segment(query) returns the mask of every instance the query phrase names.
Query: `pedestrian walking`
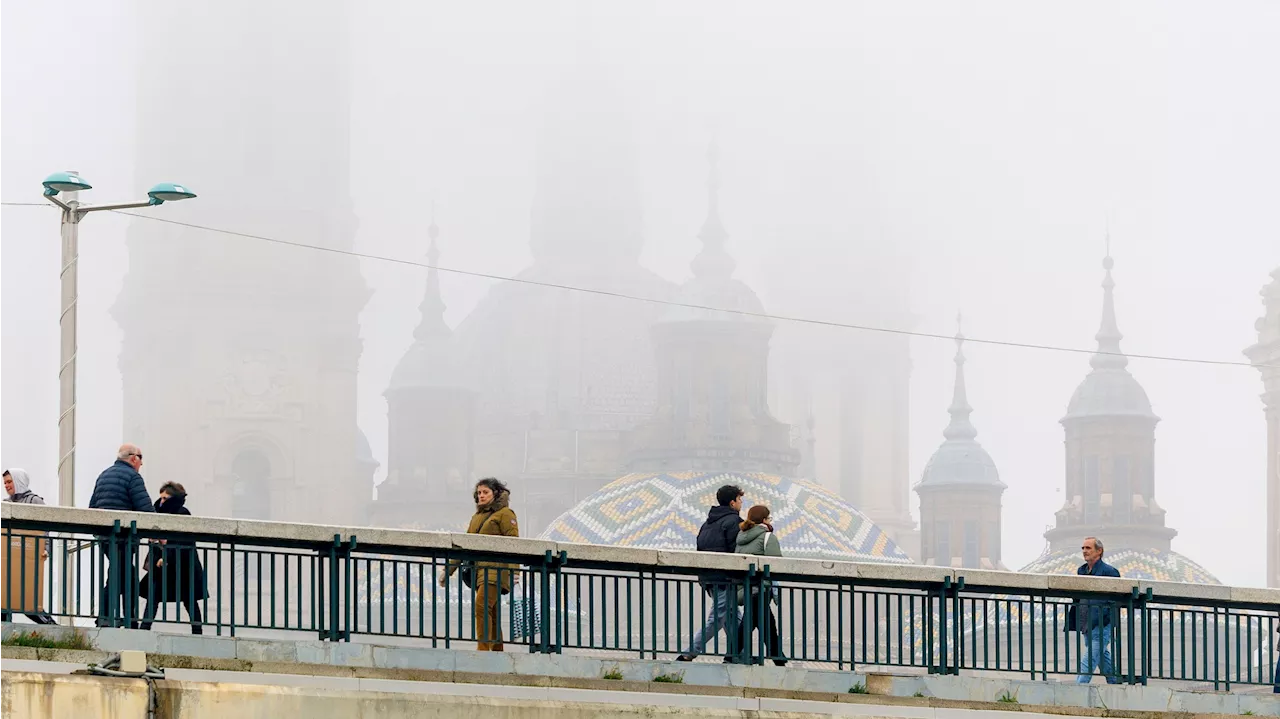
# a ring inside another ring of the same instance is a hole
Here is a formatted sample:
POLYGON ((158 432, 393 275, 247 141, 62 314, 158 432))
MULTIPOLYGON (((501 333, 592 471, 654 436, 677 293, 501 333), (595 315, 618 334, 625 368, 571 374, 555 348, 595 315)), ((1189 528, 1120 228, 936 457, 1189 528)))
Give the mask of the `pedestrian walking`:
MULTIPOLYGON (((193 635, 203 634, 200 602, 208 598, 206 577, 194 541, 175 539, 155 541, 149 550, 146 565, 148 570, 141 580, 138 593, 141 598, 147 599, 146 611, 140 628, 146 630, 151 628, 159 604, 171 602, 181 603, 188 613, 193 635)), ((154 508, 157 513, 191 517, 191 512, 185 506, 187 494, 183 485, 170 481, 161 487, 154 508)))
MULTIPOLYGON (((743 605, 743 619, 739 636, 740 647, 751 647, 752 634, 758 629, 767 642, 768 657, 778 666, 786 666, 787 660, 783 654, 777 619, 774 608, 778 601, 779 594, 776 587, 770 587, 763 599, 759 587, 753 587, 750 596, 738 587, 739 604, 743 605)), ((768 557, 783 557, 780 542, 773 530, 770 508, 757 503, 747 511, 747 519, 741 522, 736 540, 736 553, 768 557)))
MULTIPOLYGON (((677 657, 677 661, 689 662, 705 651, 707 643, 723 628, 726 635, 725 663, 734 663, 736 659, 740 619, 736 590, 730 577, 723 572, 707 572, 699 575, 699 584, 712 601, 702 627, 693 635, 689 647, 677 657)), ((716 490, 717 505, 710 508, 707 519, 700 529, 696 542, 696 551, 734 553, 741 519, 740 513, 745 493, 738 486, 726 485, 716 490)))
MULTIPOLYGON (((1078 683, 1087 684, 1091 682, 1093 670, 1097 668, 1109 684, 1119 683, 1114 670, 1112 646, 1114 642, 1112 615, 1119 608, 1115 603, 1107 600, 1076 600, 1069 611, 1067 630, 1080 632, 1082 644, 1080 654, 1078 683)), ((1120 578, 1121 574, 1115 567, 1103 561, 1104 546, 1102 541, 1094 537, 1086 537, 1082 543, 1082 554, 1085 561, 1077 570, 1077 575, 1120 578)))
MULTIPOLYGON (((143 462, 142 449, 132 444, 123 444, 118 451, 116 461, 98 476, 90 501, 89 508, 122 511, 155 512, 154 508, 140 472, 143 462)), ((128 618, 131 629, 137 627, 137 549, 129 543, 113 561, 111 544, 105 535, 98 535, 102 560, 111 566, 102 572, 104 584, 100 594, 97 627, 113 626, 113 617, 128 618)))
MULTIPOLYGON (((516 565, 491 562, 461 562, 454 560, 440 573, 439 584, 445 586, 449 576, 461 570, 462 580, 473 592, 474 633, 479 651, 503 651, 499 606, 501 596, 510 593, 515 577, 516 565)), ((476 484, 473 494, 476 509, 466 533, 513 537, 519 537, 517 515, 509 506, 510 494, 508 488, 496 478, 483 478, 476 484)))
MULTIPOLYGON (((17 467, 11 467, 0 473, 4 480, 4 490, 8 501, 17 504, 45 504, 45 498, 31 491, 31 479, 25 470, 21 470, 17 467)), ((27 618, 38 624, 56 624, 55 620, 46 612, 27 612, 27 618)), ((49 557, 49 540, 37 539, 40 549, 40 555, 42 559, 49 557)), ((7 609, 0 611, 0 622, 12 622, 14 613, 7 609)), ((10 576, 10 581, 16 585, 23 583, 10 576)), ((38 586, 38 582, 33 578, 29 578, 33 586, 38 586)), ((19 549, 23 549, 23 540, 19 540, 19 549)), ((15 562, 9 562, 11 568, 15 562)), ((36 597, 37 603, 41 600, 36 597)))

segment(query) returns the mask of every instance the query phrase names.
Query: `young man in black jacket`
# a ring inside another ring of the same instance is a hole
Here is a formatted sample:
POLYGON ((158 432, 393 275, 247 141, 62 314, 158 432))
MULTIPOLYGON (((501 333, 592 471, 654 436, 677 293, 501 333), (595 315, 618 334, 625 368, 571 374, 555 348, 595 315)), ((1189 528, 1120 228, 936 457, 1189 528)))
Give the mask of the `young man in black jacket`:
MULTIPOLYGON (((721 572, 710 572, 699 575, 699 582, 712 600, 703 627, 695 633, 687 650, 677 657, 678 661, 691 661, 706 649, 706 644, 721 628, 725 629, 727 649, 726 662, 731 662, 736 650, 736 639, 741 619, 738 608, 736 588, 732 586, 729 577, 721 572)), ((711 507, 707 519, 699 531, 696 547, 698 551, 734 553, 741 519, 740 515, 744 493, 738 486, 724 485, 717 492, 717 506, 711 507)))

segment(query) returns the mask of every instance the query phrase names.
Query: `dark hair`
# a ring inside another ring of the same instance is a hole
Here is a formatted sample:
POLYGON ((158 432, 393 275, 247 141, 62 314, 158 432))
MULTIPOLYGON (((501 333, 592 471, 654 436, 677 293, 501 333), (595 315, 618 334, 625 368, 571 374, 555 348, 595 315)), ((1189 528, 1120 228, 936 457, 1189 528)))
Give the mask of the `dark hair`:
POLYGON ((716 497, 717 501, 720 506, 728 506, 734 501, 745 494, 742 489, 734 485, 724 485, 717 490, 716 497))
POLYGON ((746 531, 762 523, 771 515, 771 511, 766 505, 760 504, 755 504, 748 510, 746 520, 740 523, 740 531, 746 531))
POLYGON ((167 482, 159 488, 159 493, 167 493, 171 496, 178 494, 185 495, 187 494, 182 484, 175 482, 167 482))
MULTIPOLYGON (((508 487, 498 479, 491 477, 487 477, 479 480, 475 486, 477 490, 481 486, 487 487, 493 492, 495 500, 504 493, 509 493, 508 487)), ((473 500, 479 504, 478 492, 473 490, 473 500)))

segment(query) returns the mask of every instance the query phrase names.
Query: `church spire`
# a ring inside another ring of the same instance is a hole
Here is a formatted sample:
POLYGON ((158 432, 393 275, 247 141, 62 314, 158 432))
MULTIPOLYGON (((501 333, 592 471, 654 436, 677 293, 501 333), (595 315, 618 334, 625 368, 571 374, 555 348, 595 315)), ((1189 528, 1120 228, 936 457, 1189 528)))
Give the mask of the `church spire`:
POLYGON ((420 305, 421 321, 414 333, 415 342, 424 342, 434 338, 450 337, 451 331, 444 319, 444 313, 446 306, 443 301, 440 286, 438 268, 439 252, 436 241, 439 231, 434 219, 434 207, 433 216, 428 229, 429 246, 427 255, 428 267, 428 275, 424 297, 420 305))
POLYGON ((967 394, 963 367, 965 363, 962 346, 965 339, 962 330, 962 317, 957 314, 957 333, 955 338, 957 346, 957 350, 954 361, 956 366, 953 399, 948 411, 951 416, 950 422, 944 431, 944 437, 948 440, 971 440, 977 437, 977 431, 970 418, 972 409, 967 400, 967 394))
POLYGON ((694 259, 691 265, 695 277, 702 279, 727 279, 731 277, 736 267, 736 263, 726 251, 725 246, 728 235, 721 221, 719 210, 719 151, 717 143, 713 139, 707 150, 708 167, 707 192, 707 215, 698 236, 703 246, 701 251, 694 259))
POLYGON ((1127 358, 1121 353, 1120 342, 1123 336, 1118 328, 1114 306, 1113 291, 1115 284, 1110 273, 1114 263, 1110 255, 1110 237, 1108 232, 1106 243, 1107 251, 1103 263, 1105 274, 1102 285, 1104 293, 1101 325, 1095 338, 1098 344, 1097 351, 1093 356, 1090 363, 1094 369, 1124 369, 1127 365, 1127 358))

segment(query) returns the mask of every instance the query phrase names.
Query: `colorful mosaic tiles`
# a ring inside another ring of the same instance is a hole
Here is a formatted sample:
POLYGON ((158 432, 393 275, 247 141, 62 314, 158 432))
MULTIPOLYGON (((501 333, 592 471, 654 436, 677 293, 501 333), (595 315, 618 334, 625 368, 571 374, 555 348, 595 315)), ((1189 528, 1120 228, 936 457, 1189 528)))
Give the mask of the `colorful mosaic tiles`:
MULTIPOLYGON (((1221 584, 1216 578, 1202 567, 1176 552, 1149 549, 1137 550, 1120 548, 1106 550, 1103 560, 1117 568, 1123 577, 1128 578, 1208 584, 1221 584)), ((1049 574, 1076 574, 1078 567, 1084 562, 1079 552, 1074 550, 1064 550, 1044 555, 1018 571, 1026 573, 1049 574)))
POLYGON ((910 564, 911 559, 865 515, 831 492, 810 482, 762 473, 692 472, 636 473, 619 478, 555 520, 540 537, 558 541, 658 549, 694 549, 696 535, 720 486, 733 483, 745 491, 743 514, 755 502, 769 505, 774 519, 774 527, 786 556, 910 564))

